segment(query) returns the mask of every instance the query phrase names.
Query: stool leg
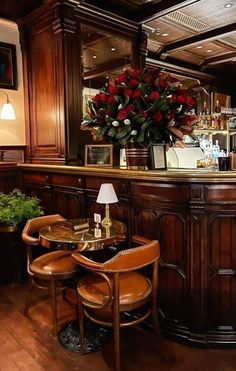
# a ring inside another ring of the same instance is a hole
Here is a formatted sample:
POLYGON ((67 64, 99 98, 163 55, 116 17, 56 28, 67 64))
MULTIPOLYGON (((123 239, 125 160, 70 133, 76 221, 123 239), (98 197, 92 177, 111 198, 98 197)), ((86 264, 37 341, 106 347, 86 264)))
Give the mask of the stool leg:
POLYGON ((52 278, 50 283, 51 295, 52 314, 53 318, 53 335, 56 336, 57 336, 58 332, 57 319, 57 312, 56 297, 56 293, 55 280, 52 278))
POLYGON ((33 279, 30 275, 29 278, 29 292, 27 293, 27 297, 24 310, 24 314, 27 315, 28 311, 29 308, 32 300, 33 288, 34 287, 33 283, 33 279))
POLYGON ((120 320, 119 301, 119 277, 117 273, 115 273, 114 278, 114 296, 113 317, 114 335, 114 339, 115 359, 115 371, 120 371, 120 320))
POLYGON ((83 305, 80 298, 78 298, 78 311, 79 323, 80 335, 80 339, 81 353, 83 354, 85 351, 85 345, 84 328, 84 318, 83 305))

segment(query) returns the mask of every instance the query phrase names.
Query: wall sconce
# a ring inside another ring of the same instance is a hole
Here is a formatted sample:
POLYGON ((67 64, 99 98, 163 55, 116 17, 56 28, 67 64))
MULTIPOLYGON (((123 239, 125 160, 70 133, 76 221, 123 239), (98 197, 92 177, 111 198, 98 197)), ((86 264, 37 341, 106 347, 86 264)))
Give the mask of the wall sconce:
POLYGON ((1 92, 5 94, 7 99, 5 103, 3 103, 0 113, 0 118, 6 120, 16 120, 16 117, 14 109, 11 103, 8 95, 4 90, 0 90, 1 92))
POLYGON ((102 221, 102 225, 105 226, 110 226, 112 225, 112 221, 110 217, 109 207, 109 203, 110 204, 118 202, 118 199, 112 184, 110 183, 103 183, 105 184, 101 184, 101 185, 97 199, 97 203, 103 204, 107 205, 105 207, 105 217, 102 221))

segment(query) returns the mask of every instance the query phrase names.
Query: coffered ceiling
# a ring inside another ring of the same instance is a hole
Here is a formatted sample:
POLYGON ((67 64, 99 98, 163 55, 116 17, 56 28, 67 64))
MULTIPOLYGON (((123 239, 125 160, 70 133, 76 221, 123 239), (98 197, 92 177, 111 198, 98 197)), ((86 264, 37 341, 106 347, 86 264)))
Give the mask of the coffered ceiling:
MULTIPOLYGON (((108 11, 110 11, 139 23, 148 36, 148 49, 150 58, 177 65, 179 65, 200 71, 223 77, 236 79, 236 0, 184 0, 180 1, 172 0, 98 0, 85 0, 77 2, 86 3, 108 11)), ((6 18, 13 20, 33 10, 47 0, 6 0, 0 2, 0 16, 6 18)), ((103 44, 107 40, 103 38, 103 44)), ((101 55, 98 63, 101 63, 101 55)), ((96 48, 95 42, 92 47, 96 48)))

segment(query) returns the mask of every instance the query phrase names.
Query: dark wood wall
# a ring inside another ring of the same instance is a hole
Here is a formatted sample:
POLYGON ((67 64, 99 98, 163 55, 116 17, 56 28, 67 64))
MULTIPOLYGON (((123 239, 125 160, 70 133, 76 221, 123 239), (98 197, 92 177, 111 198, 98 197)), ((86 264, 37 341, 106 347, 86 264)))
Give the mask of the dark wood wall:
POLYGON ((124 37, 132 42, 133 63, 138 65, 145 52, 140 51, 140 33, 138 25, 128 24, 118 17, 104 13, 99 13, 81 5, 76 6, 66 1, 52 1, 46 3, 28 16, 19 20, 21 43, 23 53, 27 130, 27 140, 26 161, 36 163, 83 164, 84 158, 84 146, 88 141, 88 134, 80 130, 80 123, 82 119, 82 91, 83 81, 81 31, 81 24, 90 25, 107 32, 111 32, 118 37, 124 37))

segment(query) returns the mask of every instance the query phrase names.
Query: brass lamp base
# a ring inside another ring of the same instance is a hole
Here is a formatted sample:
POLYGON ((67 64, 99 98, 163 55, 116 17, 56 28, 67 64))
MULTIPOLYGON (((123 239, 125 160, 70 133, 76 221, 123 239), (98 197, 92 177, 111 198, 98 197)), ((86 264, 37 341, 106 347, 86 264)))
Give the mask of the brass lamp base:
POLYGON ((112 224, 112 219, 110 218, 109 209, 109 204, 106 204, 105 209, 105 216, 101 223, 102 225, 102 226, 106 227, 107 226, 111 226, 112 224))

